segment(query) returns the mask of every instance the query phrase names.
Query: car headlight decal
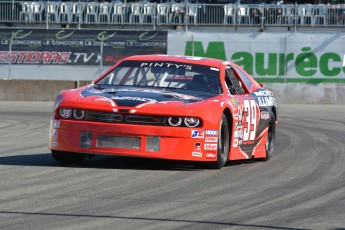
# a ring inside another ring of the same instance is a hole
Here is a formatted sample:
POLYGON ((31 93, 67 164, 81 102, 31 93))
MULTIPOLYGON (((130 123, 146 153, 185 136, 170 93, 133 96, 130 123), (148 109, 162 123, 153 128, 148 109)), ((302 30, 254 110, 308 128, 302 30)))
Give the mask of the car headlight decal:
POLYGON ((65 108, 61 108, 59 111, 59 115, 63 118, 67 119, 71 117, 72 113, 72 109, 65 108))
POLYGON ((82 110, 77 110, 76 108, 73 112, 73 117, 78 120, 80 120, 84 118, 85 114, 86 113, 82 110))
POLYGON ((168 120, 169 125, 173 126, 177 127, 175 126, 180 126, 182 122, 182 118, 180 117, 169 117, 168 120))
POLYGON ((198 118, 192 117, 186 117, 185 119, 184 117, 184 122, 187 127, 195 127, 199 125, 200 121, 198 118))
POLYGON ((182 118, 180 117, 169 117, 168 120, 169 125, 176 127, 176 126, 180 126, 182 122, 182 118))

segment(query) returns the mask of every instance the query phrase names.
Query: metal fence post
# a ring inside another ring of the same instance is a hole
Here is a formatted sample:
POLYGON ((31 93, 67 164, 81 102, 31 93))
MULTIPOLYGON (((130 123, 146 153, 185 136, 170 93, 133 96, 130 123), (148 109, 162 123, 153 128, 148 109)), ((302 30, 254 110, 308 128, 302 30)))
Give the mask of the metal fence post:
POLYGON ((103 52, 104 38, 103 40, 104 36, 102 35, 101 45, 100 50, 100 75, 102 75, 103 61, 103 52))
POLYGON ((9 63, 8 76, 9 74, 8 79, 11 79, 11 60, 12 50, 12 46, 14 34, 14 32, 12 32, 10 41, 9 46, 9 63))
POLYGON ((262 6, 261 15, 261 30, 264 30, 264 26, 265 14, 265 4, 264 3, 260 6, 262 6))
POLYGON ((153 15, 151 20, 153 21, 153 29, 155 32, 156 28, 156 19, 157 17, 156 13, 157 5, 155 1, 154 6, 153 15))
POLYGON ((294 7, 294 16, 293 14, 294 18, 294 26, 295 34, 297 30, 297 26, 298 14, 298 6, 296 2, 294 5, 295 9, 294 7))
POLYGON ((49 6, 49 0, 48 0, 46 4, 45 3, 46 8, 45 6, 46 10, 45 8, 46 12, 46 29, 49 29, 49 21, 48 23, 50 15, 49 14, 49 8, 48 10, 49 6))
POLYGON ((188 27, 187 12, 187 4, 185 1, 184 5, 185 4, 184 16, 185 24, 185 31, 188 31, 188 27))

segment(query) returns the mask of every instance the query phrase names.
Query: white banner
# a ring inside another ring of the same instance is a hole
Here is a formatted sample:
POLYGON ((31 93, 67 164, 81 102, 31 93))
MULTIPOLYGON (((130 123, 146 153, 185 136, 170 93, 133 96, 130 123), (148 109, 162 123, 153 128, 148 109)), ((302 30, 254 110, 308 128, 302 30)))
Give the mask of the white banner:
POLYGON ((275 78, 288 79, 297 78, 309 80, 319 79, 345 79, 345 33, 336 32, 328 33, 319 33, 313 32, 305 33, 291 32, 287 33, 277 32, 228 32, 224 33, 210 32, 195 32, 177 31, 168 33, 168 54, 178 54, 209 57, 217 58, 237 63, 241 66, 256 78, 266 78, 271 79, 275 78))

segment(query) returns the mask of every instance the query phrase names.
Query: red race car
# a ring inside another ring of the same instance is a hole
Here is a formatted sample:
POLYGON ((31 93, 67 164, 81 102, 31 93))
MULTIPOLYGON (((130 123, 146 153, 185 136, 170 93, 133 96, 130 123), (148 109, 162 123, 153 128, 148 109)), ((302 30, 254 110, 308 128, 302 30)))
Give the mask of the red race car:
POLYGON ((92 84, 80 88, 62 91, 56 98, 50 130, 49 147, 55 160, 64 163, 81 163, 87 155, 102 154, 189 161, 204 161, 217 168, 222 168, 227 161, 257 158, 267 160, 272 156, 275 140, 277 121, 277 102, 270 91, 264 88, 239 66, 230 62, 208 58, 164 55, 139 55, 126 58, 112 67, 92 84))

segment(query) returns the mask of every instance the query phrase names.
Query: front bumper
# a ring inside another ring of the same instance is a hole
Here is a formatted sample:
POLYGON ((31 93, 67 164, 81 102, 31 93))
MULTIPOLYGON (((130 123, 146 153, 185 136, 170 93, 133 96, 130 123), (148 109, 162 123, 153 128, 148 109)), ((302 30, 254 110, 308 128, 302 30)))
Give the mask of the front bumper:
POLYGON ((50 128, 49 143, 49 149, 70 152, 77 152, 91 154, 101 154, 131 156, 177 160, 200 161, 217 161, 217 149, 218 131, 210 129, 207 130, 198 128, 174 127, 153 126, 141 125, 115 124, 82 121, 64 120, 52 120, 50 128))

